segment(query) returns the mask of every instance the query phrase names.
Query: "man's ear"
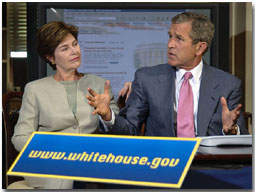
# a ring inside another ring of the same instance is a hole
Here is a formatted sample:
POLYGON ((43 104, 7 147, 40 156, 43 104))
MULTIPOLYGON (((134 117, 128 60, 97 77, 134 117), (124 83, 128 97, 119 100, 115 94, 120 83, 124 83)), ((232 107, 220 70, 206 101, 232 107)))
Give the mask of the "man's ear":
POLYGON ((202 55, 203 55, 203 54, 207 47, 207 43, 205 42, 198 42, 196 48, 196 54, 197 56, 202 55))

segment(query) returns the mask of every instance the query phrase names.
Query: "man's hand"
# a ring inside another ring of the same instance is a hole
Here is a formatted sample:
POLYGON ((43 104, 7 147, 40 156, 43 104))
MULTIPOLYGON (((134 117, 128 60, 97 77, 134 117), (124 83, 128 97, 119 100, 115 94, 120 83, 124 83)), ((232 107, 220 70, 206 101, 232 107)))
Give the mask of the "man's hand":
POLYGON ((236 123, 238 118, 239 118, 242 105, 240 104, 238 104, 236 108, 231 111, 229 111, 226 100, 224 97, 221 97, 222 113, 222 117, 223 129, 224 133, 229 134, 237 134, 237 132, 235 128, 236 123))
POLYGON ((132 82, 127 82, 123 85, 125 86, 119 91, 119 96, 123 97, 127 96, 126 97, 125 101, 127 101, 128 98, 132 91, 132 87, 131 89, 132 85, 132 82))
POLYGON ((97 114, 101 116, 103 120, 108 121, 110 121, 112 118, 111 110, 109 106, 110 104, 110 93, 109 95, 110 82, 108 81, 106 81, 104 87, 104 93, 102 94, 98 94, 93 90, 90 88, 88 88, 88 92, 92 95, 87 95, 88 103, 90 105, 95 109, 92 113, 93 115, 97 114))

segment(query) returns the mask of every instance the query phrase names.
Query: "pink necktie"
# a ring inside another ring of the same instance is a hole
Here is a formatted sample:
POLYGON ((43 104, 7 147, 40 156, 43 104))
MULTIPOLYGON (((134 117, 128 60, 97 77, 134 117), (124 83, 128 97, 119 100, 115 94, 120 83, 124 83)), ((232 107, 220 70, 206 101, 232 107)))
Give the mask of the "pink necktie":
POLYGON ((184 80, 181 87, 179 97, 178 109, 177 114, 177 137, 195 137, 194 128, 193 109, 193 98, 192 87, 190 86, 189 79, 192 78, 192 73, 190 72, 186 72, 184 75, 184 80))

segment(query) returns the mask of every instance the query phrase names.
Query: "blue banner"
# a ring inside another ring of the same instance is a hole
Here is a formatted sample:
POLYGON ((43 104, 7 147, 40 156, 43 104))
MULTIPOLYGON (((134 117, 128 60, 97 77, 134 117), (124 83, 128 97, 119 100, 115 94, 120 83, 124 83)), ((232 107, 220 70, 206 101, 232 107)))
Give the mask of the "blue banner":
POLYGON ((200 142, 199 138, 180 138, 158 137, 123 136, 84 134, 71 134, 44 132, 34 132, 8 172, 8 175, 44 177, 59 178, 85 181, 136 185, 162 187, 167 187, 180 188, 190 166, 200 142))

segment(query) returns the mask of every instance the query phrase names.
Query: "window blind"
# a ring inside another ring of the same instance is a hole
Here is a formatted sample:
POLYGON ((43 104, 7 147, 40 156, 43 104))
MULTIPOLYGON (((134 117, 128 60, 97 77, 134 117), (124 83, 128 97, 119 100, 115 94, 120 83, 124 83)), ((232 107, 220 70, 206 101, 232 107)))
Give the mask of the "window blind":
POLYGON ((7 17, 7 30, 9 38, 9 51, 27 51, 27 11, 26 2, 8 2, 7 5, 7 12, 8 10, 7 17))

